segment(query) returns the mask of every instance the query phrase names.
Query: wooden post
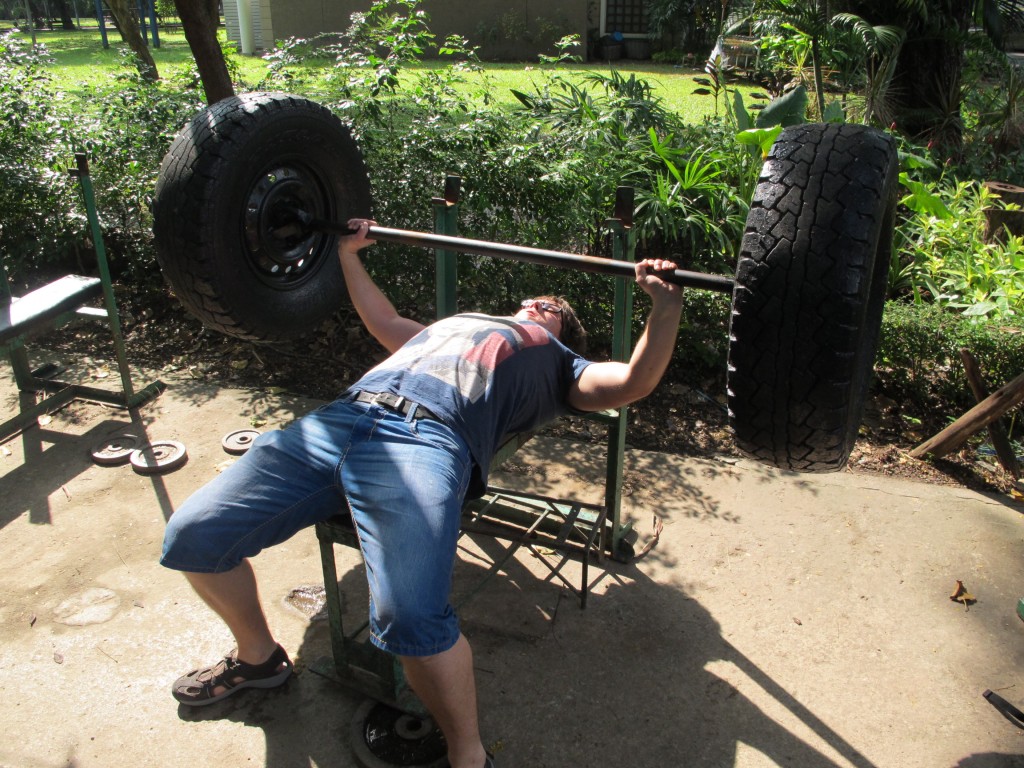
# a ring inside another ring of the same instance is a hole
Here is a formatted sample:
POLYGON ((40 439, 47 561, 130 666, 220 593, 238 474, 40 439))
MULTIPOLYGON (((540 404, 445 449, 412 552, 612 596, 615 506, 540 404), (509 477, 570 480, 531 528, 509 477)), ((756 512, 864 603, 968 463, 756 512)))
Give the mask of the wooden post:
POLYGON ((923 458, 926 454, 939 458, 959 448, 973 435, 1024 401, 1024 373, 1000 388, 939 433, 912 450, 909 455, 914 458, 923 458))
MULTIPOLYGON (((1015 479, 1019 479, 1020 475, 1016 454, 1012 447, 1000 421, 997 419, 988 426, 989 435, 1000 463, 1007 472, 1015 479)), ((959 353, 963 362, 966 376, 977 401, 982 402, 988 395, 987 387, 976 360, 967 348, 962 348, 959 353)))
MULTIPOLYGON (((1024 210, 1007 210, 1001 206, 984 208, 986 225, 984 238, 986 242, 1005 242, 1007 233, 1017 236, 1024 236, 1024 210)), ((983 185, 987 190, 1004 203, 1011 203, 1024 207, 1024 188, 1002 182, 992 181, 987 181, 983 185)))

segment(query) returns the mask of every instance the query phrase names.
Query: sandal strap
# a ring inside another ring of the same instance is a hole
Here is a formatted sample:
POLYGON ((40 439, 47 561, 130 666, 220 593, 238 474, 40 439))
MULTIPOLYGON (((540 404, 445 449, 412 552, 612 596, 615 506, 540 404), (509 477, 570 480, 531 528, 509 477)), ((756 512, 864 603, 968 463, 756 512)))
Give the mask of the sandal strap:
POLYGON ((259 664, 251 664, 237 660, 237 651, 233 651, 215 664, 211 666, 194 670, 178 680, 174 687, 175 698, 184 703, 210 703, 224 698, 237 688, 252 687, 272 687, 282 682, 293 670, 290 658, 279 644, 275 650, 267 660, 259 664))
POLYGON ((290 663, 283 649, 279 645, 267 660, 259 664, 251 664, 238 660, 237 656, 232 657, 233 669, 237 670, 238 674, 247 679, 258 679, 273 676, 278 673, 278 668, 283 664, 290 663))
MULTIPOLYGON (((229 673, 238 668, 240 664, 234 656, 230 655, 211 666, 201 669, 189 676, 204 689, 205 693, 212 695, 214 687, 222 686, 228 689, 234 688, 238 683, 228 677, 229 673)), ((242 675, 243 681, 246 676, 242 675)))

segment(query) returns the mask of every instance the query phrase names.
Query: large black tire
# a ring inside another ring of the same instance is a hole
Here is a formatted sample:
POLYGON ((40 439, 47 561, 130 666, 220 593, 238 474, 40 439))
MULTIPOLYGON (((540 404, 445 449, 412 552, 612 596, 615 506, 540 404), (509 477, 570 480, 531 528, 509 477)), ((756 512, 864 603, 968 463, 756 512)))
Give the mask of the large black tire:
POLYGON ((369 216, 370 187, 362 157, 346 126, 325 107, 299 97, 272 93, 251 93, 218 101, 191 120, 177 135, 162 163, 154 197, 154 229, 158 258, 165 276, 182 303, 208 327, 239 338, 253 340, 281 340, 303 335, 340 307, 347 297, 336 251, 336 236, 297 230, 281 234, 292 210, 300 209, 316 218, 345 223, 352 216, 369 216))
POLYGON ((730 417, 739 447, 754 458, 784 469, 812 472, 836 471, 845 466, 856 439, 875 358, 885 296, 894 221, 898 166, 895 144, 887 134, 859 125, 807 124, 786 128, 776 141, 763 168, 751 205, 737 268, 730 331, 728 390, 730 417))

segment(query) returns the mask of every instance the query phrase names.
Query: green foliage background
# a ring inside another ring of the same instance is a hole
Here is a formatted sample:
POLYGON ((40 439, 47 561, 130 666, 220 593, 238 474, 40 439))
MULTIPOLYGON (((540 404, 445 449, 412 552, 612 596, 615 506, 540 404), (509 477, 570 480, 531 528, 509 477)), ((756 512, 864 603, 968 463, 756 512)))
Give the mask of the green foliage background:
MULTIPOLYGON (((355 131, 370 170, 377 219, 393 227, 428 230, 432 227, 430 200, 441 193, 446 174, 461 175, 460 230, 465 236, 577 252, 608 254, 608 239, 601 224, 611 212, 617 185, 628 184, 636 190, 637 257, 668 255, 689 269, 730 274, 746 215, 747 197, 759 165, 757 154, 735 140, 737 111, 745 92, 723 83, 702 121, 679 115, 643 77, 619 71, 574 74, 565 50, 496 107, 494 84, 462 40, 435 44, 426 26, 408 25, 401 46, 380 47, 381 20, 362 18, 339 44, 289 40, 274 51, 255 82, 234 70, 241 90, 283 90, 306 93, 334 109, 355 131), (425 66, 421 55, 431 47, 442 59, 425 66)), ((67 170, 75 151, 88 152, 105 236, 116 277, 156 296, 166 291, 154 259, 148 203, 163 155, 178 128, 203 106, 194 69, 188 62, 164 72, 164 82, 150 85, 138 77, 130 59, 120 60, 113 77, 57 87, 45 52, 31 50, 17 34, 0 35, 0 243, 8 269, 25 284, 53 269, 80 268, 91 252, 83 212, 67 170)), ((922 196, 905 198, 891 271, 891 301, 887 307, 877 373, 883 387, 918 408, 961 408, 972 403, 959 370, 958 346, 972 347, 993 383, 1004 382, 1024 369, 1020 300, 997 286, 978 301, 1002 302, 997 309, 965 316, 969 286, 953 292, 958 275, 992 259, 959 222, 974 221, 986 201, 963 190, 998 159, 982 125, 977 132, 979 150, 955 166, 930 156, 928 148, 904 144, 909 181, 921 184, 922 196), (924 198, 956 214, 945 220, 914 204, 924 198), (941 254, 927 251, 936 231, 944 232, 941 254)), ((564 294, 577 305, 599 355, 609 345, 612 278, 484 258, 460 256, 460 308, 506 313, 521 297, 549 291, 564 294)), ((671 377, 711 391, 722 391, 728 342, 729 297, 689 290, 671 377)), ((382 244, 375 247, 370 269, 402 310, 427 321, 434 315, 433 260, 421 250, 382 244)), ((646 308, 640 299, 632 323, 639 330, 646 308)), ((1024 266, 1014 262, 1013 279, 1018 281, 1024 266)))

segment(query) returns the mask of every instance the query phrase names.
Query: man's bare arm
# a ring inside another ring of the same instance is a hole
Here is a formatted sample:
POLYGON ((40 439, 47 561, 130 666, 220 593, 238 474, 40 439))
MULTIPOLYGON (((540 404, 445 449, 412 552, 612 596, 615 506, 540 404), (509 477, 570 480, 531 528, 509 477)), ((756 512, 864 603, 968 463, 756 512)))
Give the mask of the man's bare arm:
POLYGON ((363 219, 352 219, 347 224, 357 232, 340 239, 338 251, 347 289, 356 310, 369 332, 392 354, 426 326, 399 314, 394 306, 374 282, 365 269, 357 253, 375 242, 367 237, 367 230, 374 222, 363 219))
POLYGON ((651 270, 676 269, 675 263, 661 260, 645 260, 636 264, 636 283, 652 298, 652 307, 644 331, 636 345, 628 363, 615 362, 595 363, 588 366, 570 389, 568 401, 574 408, 585 411, 598 411, 622 406, 647 396, 654 390, 666 370, 674 351, 682 307, 682 292, 680 286, 669 283, 650 273, 651 270))

